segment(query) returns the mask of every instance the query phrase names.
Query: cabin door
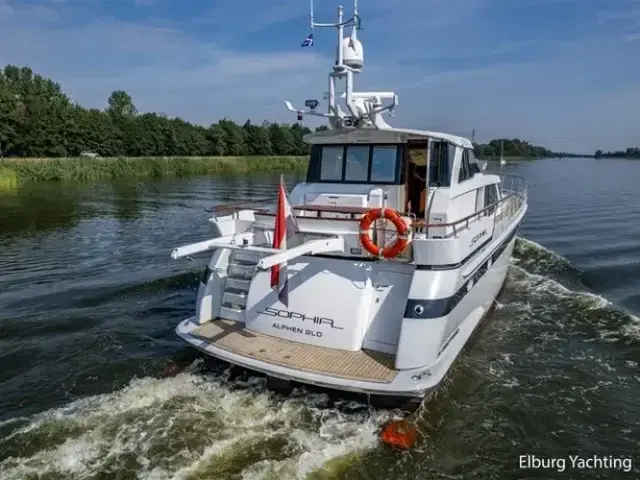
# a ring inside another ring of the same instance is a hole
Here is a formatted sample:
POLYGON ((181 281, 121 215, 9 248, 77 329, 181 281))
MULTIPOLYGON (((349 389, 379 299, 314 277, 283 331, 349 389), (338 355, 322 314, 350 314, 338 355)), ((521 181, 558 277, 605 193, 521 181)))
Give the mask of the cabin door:
POLYGON ((425 218, 426 200, 426 187, 427 161, 429 149, 428 140, 409 140, 407 144, 406 155, 406 182, 405 186, 406 196, 407 212, 414 214, 418 218, 425 218))

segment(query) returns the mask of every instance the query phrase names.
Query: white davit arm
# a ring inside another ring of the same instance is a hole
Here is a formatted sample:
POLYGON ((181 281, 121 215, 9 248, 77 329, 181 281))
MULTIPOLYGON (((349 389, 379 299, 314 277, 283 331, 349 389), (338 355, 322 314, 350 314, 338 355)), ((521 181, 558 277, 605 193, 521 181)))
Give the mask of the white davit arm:
POLYGON ((218 248, 229 248, 233 246, 241 246, 244 242, 251 243, 253 239, 253 233, 244 233, 231 236, 217 238, 181 246, 174 249, 171 254, 171 258, 175 260, 176 259, 204 252, 218 248))
POLYGON ((266 270, 274 266, 299 257, 304 255, 334 252, 344 252, 344 237, 336 237, 327 239, 312 240, 301 245, 284 251, 267 256, 260 260, 256 267, 259 270, 266 270))

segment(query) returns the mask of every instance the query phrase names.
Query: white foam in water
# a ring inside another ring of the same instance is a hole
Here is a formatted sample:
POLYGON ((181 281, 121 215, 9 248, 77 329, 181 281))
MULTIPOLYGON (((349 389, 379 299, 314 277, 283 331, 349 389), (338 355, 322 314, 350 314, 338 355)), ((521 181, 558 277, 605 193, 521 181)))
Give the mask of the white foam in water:
MULTIPOLYGON (((533 278, 542 280, 547 286, 551 286, 561 291, 566 294, 575 294, 594 299, 594 308, 603 308, 612 304, 610 301, 603 297, 594 293, 585 291, 576 292, 568 289, 559 283, 549 278, 542 275, 539 275, 520 269, 533 278)), ((525 249, 535 250, 539 252, 544 252, 548 257, 552 258, 554 263, 568 265, 570 264, 568 260, 549 249, 531 240, 520 237, 518 237, 518 241, 522 243, 525 247, 525 249)), ((512 262, 517 264, 517 259, 512 257, 512 262)))
POLYGON ((66 476, 82 477, 121 470, 118 461, 131 463, 131 458, 137 459, 137 478, 152 480, 182 479, 192 476, 217 478, 215 472, 222 465, 246 464, 240 468, 243 478, 300 478, 321 467, 328 460, 369 449, 377 445, 377 429, 389 417, 389 413, 368 413, 344 414, 335 409, 317 407, 326 403, 326 397, 319 395, 301 396, 282 400, 250 383, 241 389, 231 389, 231 384, 223 379, 184 372, 174 377, 161 379, 148 378, 136 379, 123 389, 112 393, 80 399, 64 407, 45 412, 34 417, 29 425, 13 433, 11 437, 49 436, 51 432, 65 432, 59 443, 44 450, 30 451, 21 458, 8 458, 0 463, 0 477, 4 480, 21 480, 29 475, 51 473, 66 476), (268 453, 253 460, 243 457, 244 449, 258 443, 258 450, 267 450, 266 445, 275 439, 286 443, 287 455, 271 459, 268 453))
MULTIPOLYGON (((583 307, 589 309, 596 309, 613 308, 612 302, 601 296, 587 291, 575 291, 569 289, 553 279, 542 275, 530 272, 516 264, 520 263, 517 258, 512 258, 512 269, 517 275, 516 283, 522 283, 528 291, 528 295, 538 296, 545 295, 551 295, 559 298, 568 297, 580 299, 583 307)), ((600 339, 606 341, 614 341, 618 334, 629 338, 640 339, 640 318, 624 311, 629 321, 616 332, 608 331, 604 323, 600 326, 605 327, 601 332, 600 339)), ((546 259, 548 263, 569 264, 568 260, 543 246, 532 241, 518 237, 518 241, 522 243, 526 250, 535 250, 541 252, 554 260, 546 259)), ((601 320, 606 323, 606 318, 601 320)))
POLYGON ((583 298, 588 301, 585 306, 589 308, 604 308, 611 305, 611 302, 599 295, 590 292, 582 291, 574 291, 569 289, 555 280, 542 275, 532 273, 516 265, 511 265, 513 269, 520 273, 523 278, 523 282, 530 286, 534 286, 534 294, 538 293, 553 294, 557 296, 578 296, 583 298))

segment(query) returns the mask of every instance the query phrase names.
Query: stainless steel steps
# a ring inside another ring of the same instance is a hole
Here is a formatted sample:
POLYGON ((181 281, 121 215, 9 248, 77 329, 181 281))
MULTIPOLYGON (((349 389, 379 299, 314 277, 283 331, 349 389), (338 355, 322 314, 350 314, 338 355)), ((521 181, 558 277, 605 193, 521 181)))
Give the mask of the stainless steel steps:
POLYGON ((225 288, 223 294, 220 317, 231 320, 244 322, 244 313, 251 280, 255 273, 255 267, 264 254, 255 251, 233 250, 230 254, 225 288))

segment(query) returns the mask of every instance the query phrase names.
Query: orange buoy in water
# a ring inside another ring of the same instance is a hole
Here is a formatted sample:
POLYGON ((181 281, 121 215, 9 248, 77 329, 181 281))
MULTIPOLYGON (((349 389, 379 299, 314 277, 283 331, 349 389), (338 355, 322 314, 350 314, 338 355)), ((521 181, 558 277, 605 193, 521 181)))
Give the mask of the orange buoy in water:
POLYGON ((380 432, 380 441, 388 446, 395 447, 400 449, 407 450, 413 447, 417 439, 417 428, 406 420, 395 420, 385 425, 380 432))
POLYGON ((181 372, 181 368, 177 365, 172 363, 172 364, 167 365, 164 370, 164 376, 167 377, 171 377, 175 376, 181 372))

